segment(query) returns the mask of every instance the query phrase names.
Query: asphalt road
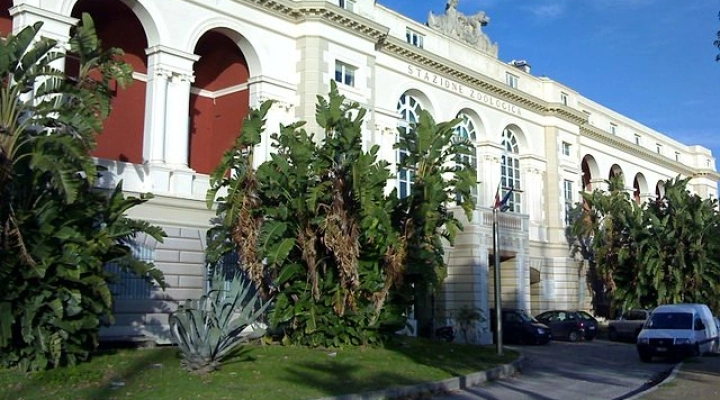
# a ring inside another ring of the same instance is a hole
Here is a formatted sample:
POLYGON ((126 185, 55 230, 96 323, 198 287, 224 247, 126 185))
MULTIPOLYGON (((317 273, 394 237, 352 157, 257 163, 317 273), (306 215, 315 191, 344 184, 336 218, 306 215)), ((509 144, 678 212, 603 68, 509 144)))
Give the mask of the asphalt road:
POLYGON ((645 388, 652 381, 664 376, 675 364, 660 360, 649 363, 640 362, 633 343, 614 342, 597 339, 593 341, 573 343, 560 341, 553 341, 543 346, 507 346, 519 350, 525 357, 522 373, 508 379, 493 382, 448 395, 433 397, 434 400, 528 400, 616 400, 629 398, 645 388))

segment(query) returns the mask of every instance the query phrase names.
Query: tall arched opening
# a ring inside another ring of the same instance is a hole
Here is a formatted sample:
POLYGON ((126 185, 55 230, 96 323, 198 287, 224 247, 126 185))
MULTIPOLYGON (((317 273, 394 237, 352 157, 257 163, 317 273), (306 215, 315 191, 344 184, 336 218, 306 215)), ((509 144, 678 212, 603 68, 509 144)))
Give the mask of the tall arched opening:
POLYGON ((135 163, 142 163, 146 90, 147 59, 145 52, 147 45, 147 38, 142 24, 130 8, 118 0, 80 0, 73 9, 72 16, 79 19, 84 12, 90 14, 94 21, 98 35, 104 48, 118 47, 124 51, 123 60, 132 66, 136 77, 133 84, 123 89, 117 88, 111 104, 112 110, 109 117, 104 121, 103 130, 98 138, 97 146, 92 155, 97 157, 135 163))
POLYGON ((190 120, 189 167, 200 173, 209 173, 216 167, 225 151, 232 146, 235 140, 240 134, 242 123, 249 110, 249 91, 247 86, 249 70, 245 57, 234 41, 223 32, 215 30, 206 33, 199 39, 194 52, 201 57, 194 67, 195 79, 190 98, 190 120))
POLYGON ((13 6, 13 0, 0 0, 0 36, 7 37, 12 31, 12 18, 10 15, 9 11, 13 6))

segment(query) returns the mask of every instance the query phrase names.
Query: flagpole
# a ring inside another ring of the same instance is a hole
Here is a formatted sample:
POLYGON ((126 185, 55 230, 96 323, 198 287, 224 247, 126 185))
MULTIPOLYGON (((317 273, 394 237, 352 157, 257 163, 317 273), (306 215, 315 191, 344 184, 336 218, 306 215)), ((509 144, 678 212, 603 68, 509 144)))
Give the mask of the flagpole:
POLYGON ((494 262, 494 281, 496 324, 496 338, 497 354, 501 357, 503 354, 502 329, 502 312, 501 291, 500 268, 499 240, 498 223, 498 214, 501 210, 496 205, 493 209, 493 248, 495 261, 494 262))

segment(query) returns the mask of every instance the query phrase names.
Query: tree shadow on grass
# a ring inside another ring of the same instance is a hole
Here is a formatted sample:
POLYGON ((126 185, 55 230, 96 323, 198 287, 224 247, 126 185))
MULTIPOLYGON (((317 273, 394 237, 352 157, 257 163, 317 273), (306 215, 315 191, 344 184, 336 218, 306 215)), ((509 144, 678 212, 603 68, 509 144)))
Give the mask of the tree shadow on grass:
POLYGON ((442 340, 422 339, 412 337, 396 336, 386 345, 387 349, 401 354, 416 363, 441 370, 452 376, 459 376, 466 375, 471 372, 477 372, 489 370, 501 365, 507 364, 517 359, 520 355, 512 350, 506 349, 503 356, 498 356, 494 346, 488 346, 458 343, 450 343, 442 340))
MULTIPOLYGON (((126 383, 154 368, 162 368, 169 358, 167 348, 157 349, 135 350, 144 354, 139 357, 133 357, 131 363, 115 373, 109 375, 105 366, 95 367, 92 361, 75 365, 30 374, 25 384, 17 386, 16 390, 11 389, 11 393, 5 392, 6 398, 46 398, 59 397, 52 395, 53 389, 49 386, 56 385, 65 388, 71 386, 76 388, 84 394, 78 394, 78 398, 98 400, 113 398, 118 396, 117 390, 124 387, 126 383)), ((116 357, 120 349, 116 348, 111 348, 98 351, 93 357, 100 360, 107 356, 116 357)))
POLYGON ((293 384, 317 390, 329 396, 359 393, 402 387, 422 383, 422 381, 411 379, 398 373, 390 373, 384 371, 368 374, 366 366, 350 365, 330 361, 326 363, 305 363, 301 366, 288 366, 285 370, 287 376, 286 380, 293 384))

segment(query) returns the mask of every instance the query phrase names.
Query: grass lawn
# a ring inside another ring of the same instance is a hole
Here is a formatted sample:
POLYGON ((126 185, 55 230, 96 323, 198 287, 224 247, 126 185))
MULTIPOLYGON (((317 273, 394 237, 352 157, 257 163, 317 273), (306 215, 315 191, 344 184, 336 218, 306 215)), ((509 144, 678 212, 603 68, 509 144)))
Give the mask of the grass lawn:
POLYGON ((518 353, 506 348, 503 357, 497 357, 495 346, 473 346, 409 338, 404 338, 383 348, 373 347, 330 349, 313 349, 290 346, 268 345, 248 345, 218 371, 204 376, 189 374, 180 367, 177 348, 171 347, 160 347, 152 349, 118 349, 99 353, 89 362, 78 366, 27 374, 12 370, 0 370, 0 400, 40 399, 57 400, 64 399, 81 400, 140 399, 144 400, 219 399, 248 400, 316 399, 326 396, 361 392, 439 380, 488 369, 515 360, 518 353))

